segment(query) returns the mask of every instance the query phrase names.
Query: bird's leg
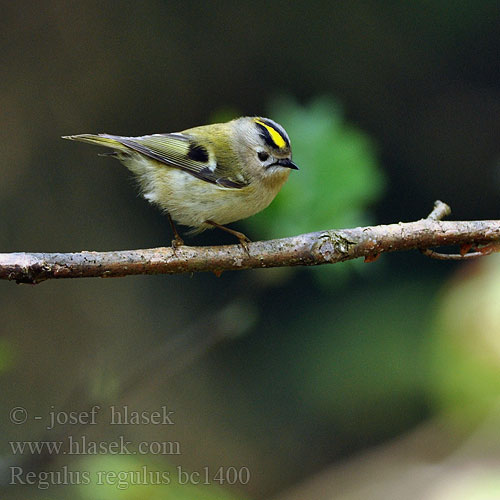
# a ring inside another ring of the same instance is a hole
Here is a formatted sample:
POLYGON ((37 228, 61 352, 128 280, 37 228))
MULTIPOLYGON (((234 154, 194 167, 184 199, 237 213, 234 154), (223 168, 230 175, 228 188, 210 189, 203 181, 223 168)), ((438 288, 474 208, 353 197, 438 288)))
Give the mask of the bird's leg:
POLYGON ((176 227, 172 218, 169 213, 167 213, 168 217, 174 236, 174 238, 171 243, 174 250, 179 247, 184 245, 184 242, 177 231, 176 227))
POLYGON ((249 244, 251 241, 246 235, 242 233, 224 226, 210 220, 206 220, 205 223, 208 224, 225 231, 231 234, 237 238, 244 249, 249 256, 248 242, 249 244))

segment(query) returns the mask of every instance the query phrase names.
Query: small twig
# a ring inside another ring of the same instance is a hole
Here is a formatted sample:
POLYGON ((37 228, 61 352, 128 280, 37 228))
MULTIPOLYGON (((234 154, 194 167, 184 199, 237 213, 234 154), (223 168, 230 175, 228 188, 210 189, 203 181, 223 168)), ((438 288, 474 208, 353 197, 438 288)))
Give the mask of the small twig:
POLYGON ((421 253, 431 258, 438 260, 452 260, 457 261, 470 260, 485 256, 493 252, 485 253, 479 252, 475 252, 463 254, 449 254, 441 253, 428 249, 421 249, 421 253))
MULTIPOLYGON (((431 258, 438 260, 453 260, 457 261, 466 260, 470 260, 490 254, 497 250, 497 244, 493 243, 473 252, 468 252, 472 249, 476 250, 473 244, 469 243, 461 244, 461 252, 458 254, 447 254, 434 251, 428 248, 424 249, 419 249, 421 253, 431 258)), ((427 218, 429 220, 440 221, 451 214, 451 208, 445 203, 437 199, 434 204, 434 208, 427 218)))
POLYGON ((480 221, 445 221, 439 220, 449 213, 449 207, 441 202, 437 202, 428 218, 414 222, 336 230, 328 230, 275 240, 248 243, 246 251, 239 244, 207 247, 192 247, 184 245, 174 249, 170 247, 128 251, 61 253, 12 253, 0 254, 0 279, 11 280, 21 283, 37 283, 49 279, 92 277, 118 277, 143 274, 174 274, 210 271, 218 275, 229 270, 291 266, 308 266, 339 262, 363 257, 370 263, 380 253, 417 249, 434 258, 450 260, 462 260, 482 256, 497 250, 500 240, 500 220, 480 221), (459 245, 464 249, 479 249, 470 254, 440 254, 428 249, 433 247, 459 245))
POLYGON ((427 220, 433 220, 437 221, 443 219, 451 214, 451 208, 445 203, 439 200, 435 200, 433 211, 428 215, 427 220))

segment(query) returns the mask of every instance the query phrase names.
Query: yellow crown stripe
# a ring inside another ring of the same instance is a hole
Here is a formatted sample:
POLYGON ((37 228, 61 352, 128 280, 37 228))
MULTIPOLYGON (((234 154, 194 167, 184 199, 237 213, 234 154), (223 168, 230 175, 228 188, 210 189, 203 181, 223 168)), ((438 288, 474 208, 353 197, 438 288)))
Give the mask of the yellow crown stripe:
POLYGON ((275 129, 274 128, 258 119, 253 120, 267 129, 271 137, 271 138, 278 148, 284 148, 286 147, 286 143, 284 139, 280 133, 275 129))

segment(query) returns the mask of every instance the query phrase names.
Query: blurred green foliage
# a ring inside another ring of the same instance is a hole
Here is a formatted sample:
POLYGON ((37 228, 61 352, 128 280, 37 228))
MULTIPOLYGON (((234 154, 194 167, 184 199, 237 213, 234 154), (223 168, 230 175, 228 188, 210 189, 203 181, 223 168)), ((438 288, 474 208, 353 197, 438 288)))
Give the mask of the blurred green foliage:
POLYGON ((418 401, 426 391, 427 379, 423 376, 427 363, 426 356, 428 315, 432 308, 433 297, 427 291, 435 284, 428 282, 399 284, 395 293, 396 283, 389 281, 379 287, 376 294, 365 290, 356 290, 312 307, 299 319, 288 325, 290 338, 287 349, 287 356, 295 360, 293 368, 293 382, 302 402, 307 405, 310 413, 320 415, 320 421, 331 421, 338 434, 354 440, 371 440, 375 437, 411 425, 419 405, 418 401))
POLYGON ((414 409, 415 403, 425 391, 425 360, 424 356, 425 338, 421 334, 427 327, 427 319, 432 299, 428 295, 429 283, 408 284, 400 286, 396 295, 392 283, 380 287, 376 296, 363 291, 349 294, 337 304, 321 304, 311 309, 293 328, 293 340, 290 347, 297 362, 295 368, 295 382, 301 395, 316 412, 335 422, 335 426, 345 435, 361 438, 380 434, 386 426, 389 418, 396 427, 408 425, 404 416, 412 421, 411 411, 405 412, 401 408, 414 409), (306 330, 314 332, 314 342, 300 333, 306 330), (384 323, 384 328, 373 328, 377 324, 384 323))
POLYGON ((434 403, 439 411, 453 416, 454 420, 461 425, 475 424, 497 408, 500 400, 500 256, 493 255, 474 266, 467 274, 458 275, 445 291, 437 311, 433 332, 430 355, 432 360, 432 369, 429 374, 434 403))

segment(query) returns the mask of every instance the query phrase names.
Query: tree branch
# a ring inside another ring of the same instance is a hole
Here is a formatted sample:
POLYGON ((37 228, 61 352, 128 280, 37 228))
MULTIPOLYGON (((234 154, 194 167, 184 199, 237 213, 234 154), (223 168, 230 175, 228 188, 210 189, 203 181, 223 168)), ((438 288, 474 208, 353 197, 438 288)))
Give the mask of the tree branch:
MULTIPOLYGON (((253 242, 248 244, 248 254, 239 244, 222 246, 200 247, 181 246, 175 249, 169 247, 139 250, 98 252, 84 251, 77 253, 0 253, 0 279, 12 280, 21 283, 38 283, 48 279, 94 277, 118 277, 143 274, 174 274, 210 271, 219 274, 227 270, 292 266, 306 266, 340 262, 362 257, 371 262, 381 253, 416 249, 425 250, 431 247, 458 245, 468 250, 452 255, 453 259, 480 256, 497 250, 500 239, 500 220, 482 221, 441 221, 440 219, 449 214, 449 207, 441 202, 436 202, 434 209, 428 218, 414 222, 315 232, 276 240, 253 242), (471 248, 475 250, 473 254, 466 253, 471 248), (488 245, 477 250, 477 245, 488 245)), ((446 254, 427 251, 428 255, 433 254, 446 259, 446 254)))

